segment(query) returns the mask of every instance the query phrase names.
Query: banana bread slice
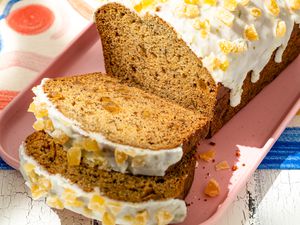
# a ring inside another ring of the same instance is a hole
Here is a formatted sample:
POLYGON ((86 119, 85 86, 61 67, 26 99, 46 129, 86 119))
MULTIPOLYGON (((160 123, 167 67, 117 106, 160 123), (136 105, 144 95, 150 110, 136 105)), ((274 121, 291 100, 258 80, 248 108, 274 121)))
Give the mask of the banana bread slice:
POLYGON ((193 156, 193 152, 189 152, 180 162, 177 167, 169 170, 164 177, 144 176, 140 175, 136 176, 112 171, 100 170, 96 167, 91 167, 83 161, 77 166, 70 166, 67 162, 67 154, 63 146, 43 131, 39 131, 34 133, 27 137, 20 149, 21 172, 26 180, 34 198, 47 197, 47 203, 52 207, 61 209, 66 208, 91 218, 102 220, 105 225, 124 224, 148 224, 146 225, 175 223, 183 221, 186 214, 186 208, 184 198, 188 192, 193 180, 196 159, 193 156))
POLYGON ((180 161, 183 156, 192 150, 196 143, 208 134, 208 120, 199 114, 134 87, 130 87, 110 76, 98 73, 86 75, 43 80, 41 85, 33 89, 36 95, 33 102, 28 110, 34 113, 37 119, 33 127, 37 130, 44 130, 62 143, 69 154, 69 163, 73 165, 80 164, 80 156, 92 166, 96 164, 102 169, 114 170, 122 172, 129 172, 136 174, 163 176, 168 168, 180 161))

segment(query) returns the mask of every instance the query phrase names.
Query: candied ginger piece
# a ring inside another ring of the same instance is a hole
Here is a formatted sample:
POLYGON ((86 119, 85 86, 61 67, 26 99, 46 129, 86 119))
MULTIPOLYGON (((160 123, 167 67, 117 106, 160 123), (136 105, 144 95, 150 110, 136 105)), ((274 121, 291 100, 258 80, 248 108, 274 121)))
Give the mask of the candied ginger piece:
POLYGON ((33 102, 29 105, 28 112, 29 112, 33 113, 36 112, 37 108, 36 104, 33 102))
POLYGON ((225 9, 220 9, 216 15, 217 18, 223 23, 227 26, 231 27, 233 24, 234 18, 235 18, 233 14, 229 11, 225 9))
POLYGON ((227 54, 232 53, 239 53, 243 52, 247 50, 247 45, 245 41, 239 40, 232 41, 224 40, 224 39, 219 41, 219 47, 223 53, 227 54))
POLYGON ((98 210, 104 206, 105 204, 105 200, 102 196, 98 195, 94 195, 91 199, 89 203, 88 207, 93 210, 98 210))
POLYGON ((143 167, 145 164, 145 157, 143 156, 135 156, 132 160, 132 167, 134 168, 139 167, 143 167))
POLYGON ((113 215, 115 216, 116 215, 122 210, 122 204, 117 202, 111 201, 112 202, 108 202, 107 206, 109 209, 109 210, 112 214, 113 215))
POLYGON ((138 12, 140 12, 146 8, 154 4, 152 3, 155 3, 155 0, 141 0, 141 2, 134 6, 134 9, 138 12))
POLYGON ((255 41, 259 40, 259 36, 254 25, 253 24, 251 25, 246 25, 244 30, 244 34, 245 38, 249 40, 250 41, 255 41))
POLYGON ((229 66, 229 62, 227 59, 220 64, 220 69, 225 72, 228 68, 229 66))
POLYGON ((292 10, 299 10, 300 8, 300 0, 289 0, 289 5, 292 10))
POLYGON ((262 11, 258 8, 256 7, 254 7, 250 9, 250 14, 255 17, 257 18, 261 16, 262 15, 262 11))
POLYGON ((224 8, 230 11, 235 11, 236 7, 237 9, 237 4, 238 4, 236 0, 224 0, 224 8))
POLYGON ((196 5, 200 3, 200 0, 184 0, 185 3, 190 4, 195 4, 196 5))
POLYGON ((87 207, 85 205, 83 208, 83 215, 87 217, 90 217, 91 216, 93 211, 87 207))
POLYGON ((219 162, 219 163, 215 165, 215 169, 218 171, 221 170, 225 170, 230 169, 230 167, 227 161, 223 161, 219 162))
POLYGON ((35 201, 36 200, 47 195, 48 191, 46 190, 40 189, 40 188, 37 184, 33 184, 31 187, 31 191, 32 197, 35 201))
POLYGON ((284 36, 286 32, 286 25, 285 21, 281 21, 283 20, 279 21, 278 22, 276 26, 276 30, 275 34, 277 38, 280 38, 284 36))
POLYGON ((157 222, 158 225, 165 225, 171 223, 174 218, 174 216, 168 211, 164 210, 160 210, 157 214, 156 216, 157 222))
POLYGON ((41 118, 48 117, 48 110, 43 108, 39 109, 34 112, 34 114, 36 118, 41 118))
POLYGON ((100 151, 100 149, 98 145, 97 141, 92 139, 87 138, 83 140, 81 144, 83 145, 81 146, 85 149, 84 150, 91 152, 96 152, 100 151))
POLYGON ((103 225, 114 225, 116 224, 116 220, 114 216, 110 213, 109 212, 105 212, 103 216, 102 221, 103 225))
POLYGON ((72 148, 68 149, 67 154, 68 165, 71 166, 76 166, 80 165, 81 159, 81 148, 77 147, 70 147, 72 148))
POLYGON ((176 11, 175 11, 178 16, 180 17, 189 18, 191 19, 196 17, 200 15, 200 11, 198 6, 196 5, 189 4, 185 4, 183 5, 179 5, 181 6, 177 7, 176 11))
POLYGON ((38 199, 47 195, 51 188, 51 182, 47 179, 43 177, 39 177, 41 178, 38 178, 37 182, 32 184, 31 187, 31 191, 33 199, 38 199))
POLYGON ((220 40, 219 43, 219 47, 223 53, 228 54, 232 52, 233 46, 232 42, 230 41, 224 40, 220 40))
POLYGON ((115 156, 115 160, 118 165, 123 165, 126 161, 128 159, 128 155, 125 153, 117 149, 115 149, 114 156, 115 156))
POLYGON ((54 131, 54 127, 53 122, 49 119, 45 120, 44 121, 44 129, 48 131, 54 131))
POLYGON ((25 163, 23 166, 23 168, 24 170, 27 175, 31 173, 33 170, 34 172, 35 166, 35 165, 31 163, 25 163))
POLYGON ((60 130, 54 130, 52 134, 52 135, 56 142, 59 142, 57 143, 64 145, 62 144, 66 144, 69 140, 70 139, 69 136, 62 131, 60 130))
POLYGON ((140 212, 135 216, 134 223, 136 225, 146 225, 148 220, 149 216, 148 212, 145 210, 141 212, 140 212))
POLYGON ((128 222, 133 223, 135 218, 131 215, 129 214, 127 214, 123 216, 123 220, 127 221, 128 222))
POLYGON ((213 179, 210 179, 204 191, 204 193, 210 197, 215 197, 219 195, 220 193, 220 188, 219 184, 216 180, 212 178, 213 179))
POLYGON ((265 1, 265 5, 268 10, 268 12, 272 14, 274 16, 278 16, 280 12, 280 9, 276 0, 265 0, 264 3, 265 1))
POLYGON ((40 188, 48 191, 51 189, 52 185, 51 186, 51 181, 44 177, 41 177, 38 181, 38 186, 39 184, 40 188))
POLYGON ((217 0, 204 0, 204 4, 207 4, 211 6, 215 6, 217 4, 217 0))
POLYGON ((104 198, 102 196, 98 195, 94 195, 91 199, 88 205, 88 208, 96 212, 100 212, 101 214, 105 212, 105 203, 106 203, 104 198))
POLYGON ((29 178, 29 180, 33 183, 37 183, 39 179, 39 175, 33 170, 27 174, 29 178))
POLYGON ((194 28, 200 31, 200 34, 202 38, 206 38, 210 31, 210 24, 209 20, 205 19, 205 20, 196 19, 193 25, 194 28))
POLYGON ((60 200, 58 196, 54 195, 56 196, 48 196, 46 202, 47 205, 53 208, 60 209, 64 209, 64 205, 62 201, 60 200))
POLYGON ((82 207, 84 204, 84 202, 78 199, 76 195, 75 191, 72 190, 68 188, 66 188, 63 193, 62 196, 62 197, 65 201, 65 203, 67 206, 76 207, 74 208, 82 207))
POLYGON ((203 153, 201 153, 199 154, 199 158, 207 162, 212 161, 215 157, 216 153, 215 150, 212 149, 207 151, 203 153))
POLYGON ((39 131, 43 130, 45 126, 44 125, 44 121, 40 120, 37 120, 33 125, 34 130, 39 131))

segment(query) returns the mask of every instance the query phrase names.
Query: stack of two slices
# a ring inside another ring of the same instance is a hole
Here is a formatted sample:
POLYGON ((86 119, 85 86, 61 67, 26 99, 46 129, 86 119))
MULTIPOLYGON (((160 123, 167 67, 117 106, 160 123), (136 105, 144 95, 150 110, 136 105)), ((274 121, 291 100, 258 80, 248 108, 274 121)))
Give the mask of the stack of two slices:
POLYGON ((20 148, 21 171, 26 180, 34 198, 46 197, 46 201, 49 206, 60 209, 66 208, 94 219, 101 220, 104 225, 123 224, 136 224, 144 225, 177 223, 183 221, 186 215, 186 207, 184 199, 192 183, 195 169, 194 148, 199 139, 204 138, 208 131, 208 122, 198 114, 136 88, 125 85, 116 79, 104 74, 95 73, 79 76, 43 80, 41 84, 33 89, 35 95, 34 100, 29 109, 37 119, 33 126, 36 131, 27 138, 20 148))

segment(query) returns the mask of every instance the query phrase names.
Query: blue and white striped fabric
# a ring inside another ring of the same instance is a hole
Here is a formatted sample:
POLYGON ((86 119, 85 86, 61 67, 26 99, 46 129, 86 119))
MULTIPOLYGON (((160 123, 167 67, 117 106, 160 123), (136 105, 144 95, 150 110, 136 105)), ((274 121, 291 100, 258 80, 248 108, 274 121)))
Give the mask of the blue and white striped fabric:
POLYGON ((270 152, 268 154, 264 159, 262 163, 260 164, 259 169, 300 169, 300 127, 294 127, 290 128, 288 127, 283 133, 274 145, 270 152))
POLYGON ((0 157, 0 170, 8 170, 13 169, 9 166, 8 166, 0 157))

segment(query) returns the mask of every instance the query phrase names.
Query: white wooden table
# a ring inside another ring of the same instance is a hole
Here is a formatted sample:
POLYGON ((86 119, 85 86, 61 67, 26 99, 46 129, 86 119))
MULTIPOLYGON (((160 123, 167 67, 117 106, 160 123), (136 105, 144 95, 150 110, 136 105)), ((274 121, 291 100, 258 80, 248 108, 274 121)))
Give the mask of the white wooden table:
MULTIPOLYGON (((217 225, 296 225, 300 225, 300 170, 296 171, 258 170, 253 176, 234 202, 220 220, 217 225)), ((0 225, 95 225, 92 221, 68 211, 56 211, 50 208, 42 201, 32 201, 30 195, 25 187, 23 177, 16 171, 4 171, 0 170, 0 225)), ((15 47, 18 46, 23 50, 33 51, 35 49, 49 57, 55 57, 72 38, 89 23, 79 16, 75 9, 82 15, 89 18, 92 11, 83 1, 92 2, 92 0, 62 0, 58 1, 48 0, 29 0, 18 2, 14 7, 18 7, 33 3, 43 4, 55 10, 58 19, 49 32, 41 36, 38 42, 35 36, 29 37, 10 32, 12 36, 2 37, 4 41, 17 39, 19 42, 17 46, 14 42, 6 41, 6 51, 16 50, 15 47), (72 18, 74 26, 67 26, 68 29, 61 29, 68 32, 59 39, 54 40, 50 38, 50 42, 51 48, 44 48, 46 38, 50 36, 54 28, 60 28, 62 24, 69 24, 68 18, 72 18), (59 17, 60 13, 64 16, 59 17), (21 43, 24 38, 24 44, 21 43)), ((26 70, 17 66, 6 69, 1 71, 0 82, 0 89, 18 91, 28 84, 32 78, 42 70, 43 66, 39 65, 39 71, 34 71, 26 70)), ((0 0, 0 11, 1 13, 4 9, 9 0, 0 0)), ((4 29, 8 23, 3 22, 1 28, 4 29)))
MULTIPOLYGON (((217 224, 218 225, 300 225, 300 171, 274 170, 257 170, 245 187, 217 224)), ((24 184, 24 181, 19 172, 15 171, 0 171, 0 225, 93 225, 92 221, 81 216, 75 214, 66 210, 61 211, 50 209, 43 200, 37 201, 32 200, 28 191, 24 184)))

